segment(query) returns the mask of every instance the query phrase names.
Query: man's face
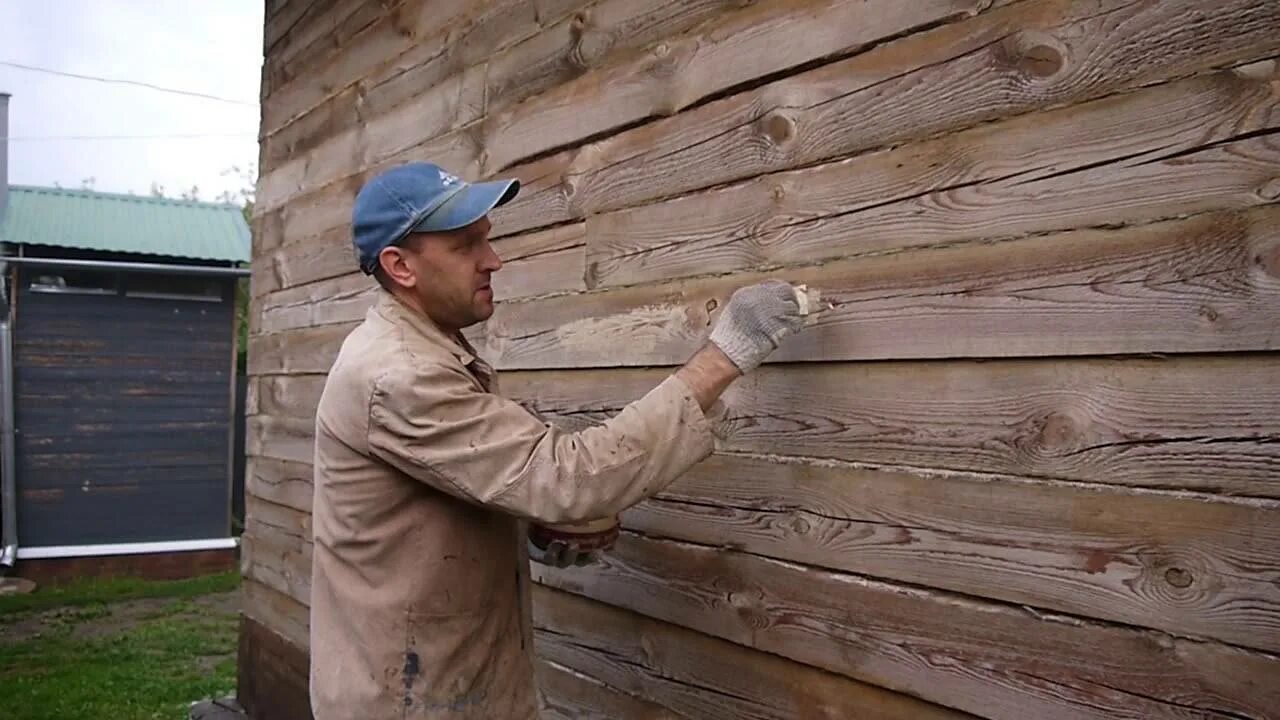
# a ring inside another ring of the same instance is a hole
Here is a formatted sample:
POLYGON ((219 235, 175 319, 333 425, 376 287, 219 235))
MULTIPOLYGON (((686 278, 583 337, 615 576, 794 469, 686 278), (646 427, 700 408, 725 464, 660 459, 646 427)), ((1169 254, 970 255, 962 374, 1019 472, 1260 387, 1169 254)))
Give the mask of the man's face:
POLYGON ((430 318, 443 329, 455 331, 488 319, 494 312, 493 292, 490 283, 491 274, 501 268, 502 263, 488 241, 491 224, 486 216, 470 225, 452 232, 425 234, 402 249, 404 262, 411 274, 412 286, 410 290, 430 318))

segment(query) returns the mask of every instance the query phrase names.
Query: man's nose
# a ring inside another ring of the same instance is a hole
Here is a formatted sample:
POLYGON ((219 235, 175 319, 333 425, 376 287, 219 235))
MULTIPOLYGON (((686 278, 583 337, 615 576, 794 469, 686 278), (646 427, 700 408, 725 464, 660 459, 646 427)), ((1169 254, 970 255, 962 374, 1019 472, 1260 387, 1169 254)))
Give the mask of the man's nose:
POLYGON ((487 239, 484 242, 484 251, 482 257, 482 269, 490 272, 494 272, 500 269, 503 264, 500 258, 487 239))

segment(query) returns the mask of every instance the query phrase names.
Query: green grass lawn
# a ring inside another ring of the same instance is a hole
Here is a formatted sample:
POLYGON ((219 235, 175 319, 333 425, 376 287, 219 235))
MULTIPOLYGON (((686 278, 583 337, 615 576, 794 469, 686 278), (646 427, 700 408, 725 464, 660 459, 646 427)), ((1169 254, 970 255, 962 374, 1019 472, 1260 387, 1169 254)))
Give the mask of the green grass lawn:
POLYGON ((237 618, 234 592, 238 584, 238 573, 231 572, 193 580, 170 582, 119 580, 80 583, 62 588, 43 589, 26 596, 0 597, 0 706, 8 720, 185 718, 191 701, 227 695, 234 691, 237 618))

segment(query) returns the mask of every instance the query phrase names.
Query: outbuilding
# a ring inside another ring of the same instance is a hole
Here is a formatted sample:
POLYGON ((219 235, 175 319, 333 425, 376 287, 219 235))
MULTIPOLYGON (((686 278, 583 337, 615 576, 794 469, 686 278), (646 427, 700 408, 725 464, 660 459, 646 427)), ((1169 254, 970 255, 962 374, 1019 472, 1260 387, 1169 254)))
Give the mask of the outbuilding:
POLYGON ((26 575, 86 575, 126 567, 150 576, 180 576, 234 565, 236 541, 232 520, 232 493, 237 451, 237 279, 247 273, 251 237, 241 209, 232 205, 56 188, 10 186, 0 228, 4 313, 0 367, 3 377, 3 563, 26 575))

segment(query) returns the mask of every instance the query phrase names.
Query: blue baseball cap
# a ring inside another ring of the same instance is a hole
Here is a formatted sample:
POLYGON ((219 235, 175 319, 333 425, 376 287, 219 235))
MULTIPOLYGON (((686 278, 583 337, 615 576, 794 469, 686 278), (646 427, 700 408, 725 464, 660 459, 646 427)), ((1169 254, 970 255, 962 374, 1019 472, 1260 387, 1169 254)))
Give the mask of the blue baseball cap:
POLYGON ((464 227, 478 220, 494 208, 507 203, 517 195, 521 185, 515 178, 470 184, 433 163, 415 162, 395 167, 378 174, 364 185, 355 198, 352 217, 353 242, 360 269, 370 275, 377 266, 379 253, 411 232, 444 232, 464 227))

